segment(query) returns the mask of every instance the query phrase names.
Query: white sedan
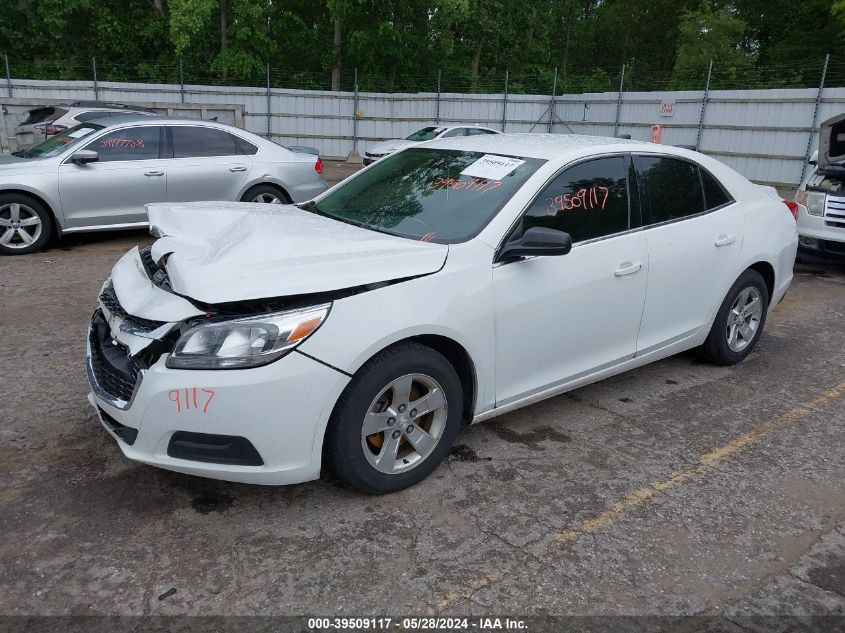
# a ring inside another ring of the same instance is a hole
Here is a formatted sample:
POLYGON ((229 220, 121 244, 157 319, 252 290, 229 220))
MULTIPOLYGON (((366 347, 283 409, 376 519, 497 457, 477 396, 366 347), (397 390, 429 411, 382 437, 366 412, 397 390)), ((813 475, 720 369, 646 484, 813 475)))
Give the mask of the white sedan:
POLYGON ((454 126, 427 126, 416 131, 403 139, 390 139, 377 144, 367 149, 363 157, 363 164, 366 166, 385 156, 407 147, 435 139, 479 135, 502 134, 496 130, 476 125, 456 125, 454 126))
POLYGON ((239 482, 285 485, 317 478, 324 467, 349 484, 370 494, 396 491, 421 481, 444 459, 460 428, 691 348, 718 364, 734 364, 745 358, 759 341, 768 312, 782 299, 790 283, 797 244, 794 202, 785 204, 771 188, 755 185, 718 161, 698 153, 672 147, 596 137, 517 134, 444 139, 403 150, 363 170, 312 201, 295 206, 207 203, 149 205, 150 224, 158 239, 149 249, 129 251, 114 267, 92 321, 88 341, 89 401, 128 458, 167 469, 239 482))

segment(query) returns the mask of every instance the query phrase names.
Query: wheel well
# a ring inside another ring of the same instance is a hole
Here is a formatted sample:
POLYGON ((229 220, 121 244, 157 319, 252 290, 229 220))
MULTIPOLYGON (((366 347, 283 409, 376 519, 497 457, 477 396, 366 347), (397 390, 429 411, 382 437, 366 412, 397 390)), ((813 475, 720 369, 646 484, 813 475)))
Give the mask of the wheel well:
POLYGON ((764 278, 767 288, 770 302, 774 292, 775 286, 775 272, 773 267, 768 262, 760 261, 750 266, 749 268, 758 272, 764 278))
POLYGON ((47 211, 50 214, 53 226, 52 227, 52 238, 57 238, 60 234, 60 227, 55 212, 47 202, 41 197, 29 191, 16 189, 5 189, 0 190, 0 194, 19 194, 33 199, 41 204, 47 211))
POLYGON ((437 335, 420 335, 409 339, 431 348, 443 355, 455 369, 460 379, 464 396, 464 404, 463 419, 470 423, 474 413, 477 384, 475 368, 470 356, 463 346, 448 337, 437 335))
POLYGON ((244 198, 248 192, 258 187, 269 187, 276 190, 280 193, 286 198, 288 202, 292 202, 292 198, 284 188, 284 187, 272 182, 260 182, 249 187, 244 193, 244 198))

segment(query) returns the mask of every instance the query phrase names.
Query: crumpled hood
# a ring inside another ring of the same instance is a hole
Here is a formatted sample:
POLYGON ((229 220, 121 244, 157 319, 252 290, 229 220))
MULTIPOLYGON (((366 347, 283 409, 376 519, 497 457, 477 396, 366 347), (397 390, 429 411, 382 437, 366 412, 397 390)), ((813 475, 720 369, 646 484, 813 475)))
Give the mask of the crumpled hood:
POLYGON ((166 265, 170 286, 175 293, 209 304, 323 292, 433 273, 442 267, 448 253, 448 246, 386 235, 323 217, 291 205, 219 202, 196 202, 179 204, 160 203, 147 205, 151 230, 162 237, 152 245, 152 255, 155 261, 168 254, 166 265))
POLYGON ((416 142, 405 139, 391 139, 377 144, 367 149, 366 152, 372 154, 386 154, 391 153, 408 146, 417 144, 416 142))

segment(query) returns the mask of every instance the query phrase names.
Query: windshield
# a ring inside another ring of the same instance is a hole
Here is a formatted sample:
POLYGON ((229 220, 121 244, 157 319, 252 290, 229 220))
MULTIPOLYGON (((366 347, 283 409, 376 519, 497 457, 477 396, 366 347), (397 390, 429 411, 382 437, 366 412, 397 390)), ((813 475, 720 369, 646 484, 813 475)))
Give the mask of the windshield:
POLYGON ((61 153, 71 146, 78 145, 82 139, 99 130, 103 129, 104 126, 95 124, 89 122, 70 128, 52 136, 39 144, 27 150, 16 152, 13 155, 25 158, 42 158, 55 156, 61 153))
POLYGON ((407 136, 405 140, 419 142, 431 140, 437 137, 437 135, 446 129, 442 127, 425 127, 407 136))
POLYGON ((443 243, 455 243, 465 241, 479 232, 545 160, 520 158, 471 152, 414 147, 387 157, 375 163, 360 175, 343 184, 316 202, 306 203, 303 208, 331 218, 400 237, 443 243))

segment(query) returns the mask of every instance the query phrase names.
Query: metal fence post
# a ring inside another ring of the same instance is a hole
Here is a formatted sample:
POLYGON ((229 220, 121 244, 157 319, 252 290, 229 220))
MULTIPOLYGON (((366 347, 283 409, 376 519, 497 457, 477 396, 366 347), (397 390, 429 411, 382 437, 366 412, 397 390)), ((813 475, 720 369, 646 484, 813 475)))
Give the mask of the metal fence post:
POLYGON ((555 113, 556 89, 558 73, 558 70, 556 66, 554 73, 553 87, 549 106, 549 110, 548 131, 550 134, 553 130, 553 121, 555 113))
POLYGON ((179 73, 180 89, 180 93, 181 103, 185 103, 185 92, 184 69, 183 61, 180 57, 179 62, 179 73))
POLYGON ((4 55, 5 67, 6 79, 7 83, 8 97, 12 98, 12 85, 10 73, 10 68, 9 64, 8 55, 4 55))
POLYGON ((507 113, 508 95, 509 69, 506 69, 504 87, 503 101, 502 122, 502 132, 506 131, 505 130, 507 113))
POLYGON ((99 91, 97 77, 96 62, 96 58, 92 57, 93 84, 95 101, 99 99, 99 91))
POLYGON ((267 119, 266 123, 267 131, 266 135, 268 140, 271 138, 271 90, 270 67, 269 61, 266 65, 266 79, 267 83, 266 92, 266 111, 267 119))
POLYGON ((353 153, 357 153, 358 135, 358 110, 359 92, 358 81, 357 66, 354 70, 354 106, 353 129, 353 153))
POLYGON ((815 103, 812 124, 810 131, 799 183, 803 183, 812 152, 812 148, 821 100, 824 87, 830 54, 828 53, 825 58, 823 69, 815 103))
POLYGON ((440 110, 441 88, 441 69, 438 69, 437 80, 436 108, 435 117, 435 123, 439 125, 440 119, 440 110))
POLYGON ((701 107, 696 140, 695 147, 696 151, 700 151, 700 145, 703 129, 705 112, 708 101, 710 84, 713 65, 713 61, 710 59, 701 107))
POLYGON ((624 85, 625 64, 622 65, 620 80, 617 102, 613 136, 616 137, 618 133, 619 126, 620 120, 620 116, 622 97, 622 93, 624 85))

